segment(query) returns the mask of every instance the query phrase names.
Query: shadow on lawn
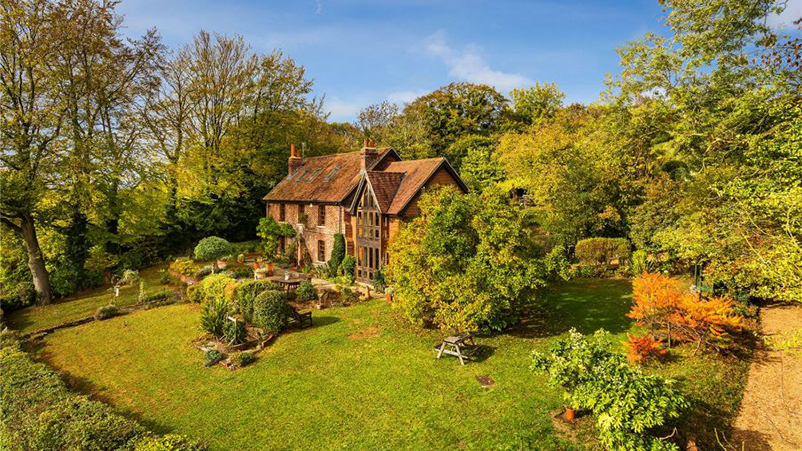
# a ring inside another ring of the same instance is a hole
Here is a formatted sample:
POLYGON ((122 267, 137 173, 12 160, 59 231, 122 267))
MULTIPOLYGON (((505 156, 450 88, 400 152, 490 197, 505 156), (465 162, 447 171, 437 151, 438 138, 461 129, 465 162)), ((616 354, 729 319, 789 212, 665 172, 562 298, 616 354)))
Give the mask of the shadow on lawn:
POLYGON ((621 333, 630 329, 632 322, 626 315, 631 309, 631 281, 624 279, 577 279, 556 286, 540 294, 539 299, 531 304, 524 307, 523 313, 519 323, 506 332, 510 335, 525 338, 543 338, 561 334, 573 327, 583 334, 590 334, 601 328, 614 334, 621 333))

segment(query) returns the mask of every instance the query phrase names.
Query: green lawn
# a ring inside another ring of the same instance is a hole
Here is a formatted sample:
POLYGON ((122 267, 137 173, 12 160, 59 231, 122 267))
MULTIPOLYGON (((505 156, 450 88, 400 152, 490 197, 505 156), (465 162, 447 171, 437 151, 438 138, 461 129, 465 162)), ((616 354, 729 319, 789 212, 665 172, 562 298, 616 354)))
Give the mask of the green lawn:
MULTIPOLYGON (((43 330, 61 324, 80 319, 93 316, 99 307, 107 305, 113 300, 113 288, 107 285, 82 292, 59 300, 49 305, 40 307, 31 307, 11 313, 8 318, 9 327, 25 334, 43 330)), ((159 284, 160 270, 164 266, 156 266, 141 271, 141 276, 145 283, 145 290, 147 294, 163 290, 168 287, 159 284)), ((119 308, 133 305, 138 302, 139 285, 122 287, 116 302, 119 308)))
MULTIPOLYGON (((567 283, 549 295, 544 305, 510 332, 477 339, 490 350, 481 360, 461 368, 455 358, 435 359, 434 345, 442 336, 442 332, 418 329, 404 322, 384 301, 376 300, 347 307, 314 311, 315 327, 283 334, 261 353, 255 365, 238 370, 202 367, 202 354, 190 344, 198 334, 198 305, 184 304, 162 307, 59 331, 47 336, 36 355, 63 373, 75 389, 105 400, 158 432, 178 432, 208 442, 213 450, 268 449, 519 449, 522 442, 526 449, 584 449, 593 438, 589 420, 571 433, 556 433, 551 416, 561 409, 561 392, 546 387, 544 377, 529 372, 529 355, 574 326, 586 333, 603 326, 623 338, 631 323, 622 315, 628 311, 631 287, 628 281, 580 280, 567 283), (481 388, 477 376, 490 376, 496 384, 488 389, 481 388)), ((708 384, 722 384, 719 395, 739 401, 742 381, 729 374, 732 364, 717 357, 704 357, 689 365, 682 358, 655 369, 681 379, 688 392, 701 398, 708 384)), ((698 424, 705 412, 693 412, 685 420, 698 424)), ((727 415, 713 419, 726 426, 727 415)))

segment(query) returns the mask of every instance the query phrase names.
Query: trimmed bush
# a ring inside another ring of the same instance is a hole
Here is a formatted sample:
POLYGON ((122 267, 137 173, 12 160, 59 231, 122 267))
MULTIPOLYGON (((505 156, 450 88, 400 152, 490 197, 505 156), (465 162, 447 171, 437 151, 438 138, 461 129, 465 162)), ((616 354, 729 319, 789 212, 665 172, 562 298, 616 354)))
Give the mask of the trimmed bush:
POLYGON ((233 282, 233 279, 227 275, 223 274, 214 274, 202 280, 198 285, 199 295, 202 302, 218 300, 225 300, 225 291, 228 284, 233 282))
POLYGON ((386 283, 384 273, 381 269, 374 273, 374 277, 373 277, 371 282, 374 289, 380 292, 384 292, 386 287, 386 283))
POLYGON ((199 265, 190 259, 186 257, 180 257, 173 262, 169 265, 169 269, 182 275, 187 276, 191 276, 200 269, 199 265))
POLYGON ((301 283, 296 291, 296 299, 301 302, 305 302, 315 300, 318 298, 317 290, 314 287, 310 281, 306 280, 301 283))
POLYGON ((204 303, 202 308, 200 320, 202 330, 217 337, 222 336, 224 327, 227 320, 228 312, 228 302, 223 299, 215 299, 204 303))
POLYGON ((147 437, 142 439, 135 444, 133 451, 205 451, 207 448, 196 441, 192 440, 180 435, 173 434, 169 434, 162 437, 147 437))
POLYGON ((353 284, 356 265, 356 258, 348 254, 343 260, 340 269, 340 274, 348 279, 353 284))
MULTIPOLYGON (((0 333, 0 419, 0 449, 11 451, 38 450, 46 451, 69 450, 96 450, 141 449, 134 446, 145 442, 146 430, 135 422, 117 414, 107 405, 70 392, 56 373, 43 364, 34 362, 22 349, 16 335, 9 333, 0 333)), ((167 449, 199 451, 204 448, 140 448, 144 451, 167 449)))
POLYGON ((213 268, 210 264, 209 266, 205 266, 196 270, 192 275, 193 278, 198 279, 202 279, 207 276, 213 273, 213 268))
POLYGON ((254 275, 254 271, 252 267, 248 266, 241 266, 237 267, 230 268, 226 271, 232 278, 237 279, 252 279, 254 275))
POLYGON ((236 352, 231 354, 229 358, 232 365, 236 367, 243 367, 249 365, 255 361, 255 356, 252 352, 244 351, 242 352, 236 352))
POLYGON ((225 359, 225 355, 219 351, 215 349, 209 349, 204 353, 205 363, 205 367, 210 367, 221 361, 225 359))
POLYGON ((344 235, 339 233, 334 235, 334 242, 330 258, 328 263, 330 272, 330 276, 335 277, 346 254, 346 244, 344 235))
POLYGON ((173 290, 161 290, 156 292, 145 295, 141 298, 143 303, 159 301, 163 301, 169 299, 173 294, 173 290))
POLYGON ((253 321, 256 326, 262 328, 269 334, 277 334, 287 325, 289 316, 289 306, 286 301, 286 296, 284 292, 277 290, 269 290, 261 293, 254 299, 254 304, 253 321))
POLYGON ((245 322, 241 320, 233 321, 226 318, 223 328, 223 333, 226 343, 233 345, 241 343, 244 341, 246 334, 246 329, 245 322))
POLYGON ((119 310, 117 306, 113 304, 110 304, 105 306, 100 307, 96 312, 94 316, 95 320, 104 320, 112 317, 118 314, 119 310))
POLYGON ((234 250, 231 244, 226 240, 222 238, 214 236, 210 236, 201 240, 195 248, 194 253, 195 258, 201 260, 217 260, 227 256, 233 254, 234 250))
POLYGON ((201 298, 202 293, 197 285, 189 285, 186 290, 187 300, 191 302, 196 302, 196 303, 201 301, 202 297, 201 298))
POLYGON ((265 291, 278 289, 278 287, 268 280, 251 280, 236 285, 231 299, 233 302, 233 307, 235 311, 242 315, 247 323, 253 323, 253 316, 254 300, 256 296, 265 291))
POLYGON ((608 266, 612 260, 616 259, 620 262, 629 258, 630 254, 630 244, 628 240, 624 238, 587 238, 579 241, 576 245, 575 254, 580 263, 584 265, 599 265, 608 266))
POLYGON ((340 294, 343 302, 350 303, 356 303, 359 299, 359 295, 358 291, 355 291, 348 287, 341 287, 340 294))

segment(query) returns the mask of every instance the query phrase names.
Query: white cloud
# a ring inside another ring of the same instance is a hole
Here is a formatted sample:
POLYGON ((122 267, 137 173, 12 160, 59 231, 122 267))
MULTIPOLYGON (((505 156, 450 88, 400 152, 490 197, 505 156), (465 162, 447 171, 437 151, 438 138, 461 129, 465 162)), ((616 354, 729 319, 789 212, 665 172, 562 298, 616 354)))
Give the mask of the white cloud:
POLYGON ((424 90, 406 90, 402 91, 396 91, 390 92, 387 96, 387 100, 390 102, 399 104, 408 103, 423 95, 428 93, 430 91, 424 90))
POLYGON ((784 11, 780 14, 770 14, 767 18, 767 24, 772 28, 776 30, 781 30, 793 28, 793 22, 801 17, 802 17, 802 0, 788 0, 784 11))
POLYGON ((330 120, 337 121, 349 121, 356 117, 359 111, 363 106, 363 104, 354 102, 345 102, 335 98, 329 101, 328 98, 324 104, 324 108, 330 113, 330 120))
POLYGON ((441 59, 450 69, 449 73, 452 77, 462 80, 475 83, 488 84, 505 91, 531 84, 531 80, 524 76, 516 73, 512 74, 491 69, 481 56, 479 47, 474 44, 470 44, 461 50, 448 46, 444 31, 439 31, 425 39, 425 49, 427 54, 441 59))

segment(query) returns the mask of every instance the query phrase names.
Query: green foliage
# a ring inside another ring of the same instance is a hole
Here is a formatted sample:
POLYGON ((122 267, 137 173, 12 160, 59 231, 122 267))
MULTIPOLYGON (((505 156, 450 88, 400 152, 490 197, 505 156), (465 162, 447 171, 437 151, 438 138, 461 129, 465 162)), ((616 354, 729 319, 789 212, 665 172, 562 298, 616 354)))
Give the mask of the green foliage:
POLYGON ((570 263, 567 258, 565 249, 561 246, 555 246, 544 258, 545 270, 555 279, 559 278, 565 281, 571 279, 572 275, 570 268, 570 263))
POLYGON ((119 309, 115 304, 110 304, 105 306, 99 307, 94 316, 95 320, 102 320, 110 318, 117 315, 119 313, 119 309))
POLYGON ((340 295, 343 302, 348 304, 358 302, 359 300, 359 293, 347 286, 343 286, 339 288, 340 295))
POLYGON ((426 193, 419 200, 421 215, 406 225, 391 245, 389 265, 386 270, 387 281, 393 286, 397 306, 402 309, 409 320, 420 325, 433 324, 441 328, 462 331, 475 331, 481 329, 502 329, 513 321, 514 305, 527 297, 534 296, 534 289, 546 285, 547 272, 539 250, 534 244, 527 216, 519 207, 511 206, 503 194, 490 192, 464 195, 452 189, 447 188, 426 193))
POLYGON ((238 368, 240 368, 249 365, 255 361, 255 355, 249 351, 233 352, 229 357, 231 364, 238 368))
POLYGON ((206 451, 207 447, 202 445, 198 442, 180 435, 172 434, 168 434, 160 437, 149 436, 142 439, 135 444, 133 451, 206 451))
POLYGON ((343 234, 338 233, 334 235, 334 241, 332 251, 328 264, 329 266, 330 276, 334 277, 336 276, 344 258, 346 253, 346 247, 345 238, 343 234))
POLYGON ((513 89, 510 94, 512 102, 512 108, 515 119, 525 125, 537 125, 553 117, 562 106, 565 98, 565 94, 561 92, 555 83, 547 83, 541 84, 536 82, 535 86, 522 89, 513 89))
POLYGON ((579 241, 576 245, 575 254, 580 263, 584 265, 597 265, 608 266, 612 260, 616 259, 620 262, 629 258, 630 254, 630 244, 626 238, 587 238, 579 241))
POLYGON ((205 351, 204 354, 205 366, 210 367, 224 360, 225 359, 225 355, 219 351, 213 348, 205 351))
POLYGON ((496 151, 498 144, 497 139, 489 137, 474 135, 463 136, 449 147, 449 153, 456 153, 464 155, 461 165, 460 174, 462 178, 471 190, 483 191, 500 183, 506 178, 501 168, 496 151), (466 149, 461 151, 456 149, 466 149))
POLYGON ((637 250, 632 253, 631 271, 633 276, 637 277, 644 273, 650 271, 648 260, 648 255, 646 251, 642 250, 637 250))
POLYGON ((216 337, 223 336, 225 326, 229 312, 229 303, 224 299, 212 299, 205 302, 202 306, 200 318, 200 326, 203 331, 216 337))
POLYGON ((235 310, 242 315, 246 322, 253 323, 254 299, 261 293, 270 290, 278 290, 277 286, 268 280, 250 280, 236 285, 233 295, 232 300, 235 310))
POLYGON ((213 274, 201 280, 197 287, 197 291, 196 295, 200 298, 201 302, 207 302, 212 301, 225 300, 225 291, 227 286, 235 281, 231 277, 225 274, 213 274))
POLYGON ((174 262, 170 263, 169 268, 171 270, 185 276, 193 276, 195 272, 201 269, 199 265, 187 257, 179 257, 174 262))
POLYGON ((303 280, 296 291, 296 298, 298 301, 305 302, 314 300, 318 299, 317 291, 309 280, 303 280))
POLYGON ((687 401, 672 387, 672 382, 653 375, 647 375, 638 367, 630 366, 623 355, 613 352, 608 333, 599 329, 590 340, 571 328, 569 336, 554 343, 548 353, 534 352, 532 368, 548 374, 550 386, 560 386, 566 391, 565 398, 570 408, 591 410, 596 418, 601 443, 605 448, 613 450, 678 450, 679 448, 652 435, 654 429, 665 425, 665 421, 678 418, 682 410, 688 407, 687 401))
POLYGON ((268 256, 276 256, 280 237, 287 238, 294 237, 296 233, 293 227, 288 223, 278 223, 271 217, 264 217, 260 219, 257 229, 257 234, 262 240, 263 253, 268 256))
POLYGON ((372 278, 371 283, 374 289, 383 292, 387 286, 383 268, 374 273, 373 280, 372 278))
POLYGON ((268 334, 278 334, 287 325, 290 312, 285 293, 278 290, 266 290, 257 295, 254 301, 254 306, 253 321, 256 326, 262 328, 268 334))
POLYGON ((354 282, 356 265, 356 260, 354 256, 350 255, 346 255, 343 259, 338 275, 345 277, 348 283, 351 284, 354 282))
POLYGON ((138 440, 145 432, 143 428, 134 422, 116 414, 109 406, 85 397, 70 393, 57 375, 44 364, 34 363, 22 349, 17 339, 5 332, 0 338, 0 392, 0 414, 3 418, 0 428, 0 441, 8 451, 77 449, 114 450, 124 448, 138 440))
POLYGON ((223 333, 226 343, 233 345, 235 345, 243 342, 247 333, 246 329, 245 322, 241 320, 233 321, 226 319, 223 329, 223 333))
POLYGON ((217 260, 229 256, 233 253, 234 249, 228 241, 222 238, 214 236, 210 236, 203 239, 198 243, 194 250, 194 255, 196 259, 203 260, 217 260))

